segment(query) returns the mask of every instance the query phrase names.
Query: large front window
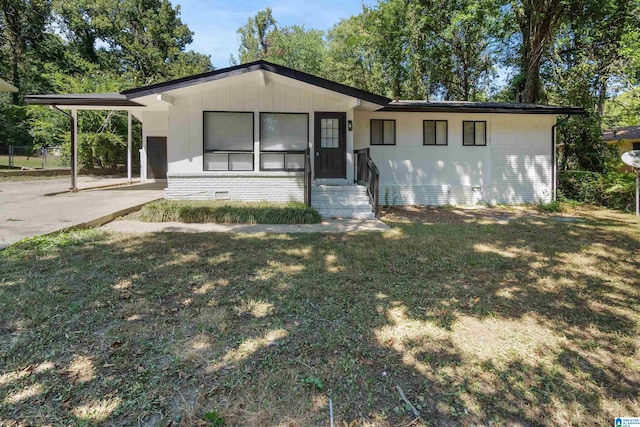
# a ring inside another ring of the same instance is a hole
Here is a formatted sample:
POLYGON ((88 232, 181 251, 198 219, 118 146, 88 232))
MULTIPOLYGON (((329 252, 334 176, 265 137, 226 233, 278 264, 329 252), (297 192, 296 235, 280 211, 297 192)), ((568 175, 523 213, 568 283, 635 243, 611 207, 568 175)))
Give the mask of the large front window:
POLYGON ((204 151, 204 171, 252 171, 254 167, 254 115, 250 112, 204 112, 204 131, 203 135, 204 151))
POLYGON ((308 114, 304 113, 260 113, 260 170, 275 170, 298 171, 304 170, 304 163, 305 151, 308 146, 308 114))

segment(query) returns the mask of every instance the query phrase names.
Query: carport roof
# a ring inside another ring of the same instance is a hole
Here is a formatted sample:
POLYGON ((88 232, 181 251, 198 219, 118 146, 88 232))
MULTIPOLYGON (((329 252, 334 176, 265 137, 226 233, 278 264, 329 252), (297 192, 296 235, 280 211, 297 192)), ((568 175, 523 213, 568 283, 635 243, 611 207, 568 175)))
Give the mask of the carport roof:
POLYGON ((84 106, 128 107, 141 107, 143 105, 129 99, 124 95, 120 93, 85 93, 81 94, 58 94, 36 95, 29 95, 25 97, 26 104, 41 105, 61 105, 84 106))

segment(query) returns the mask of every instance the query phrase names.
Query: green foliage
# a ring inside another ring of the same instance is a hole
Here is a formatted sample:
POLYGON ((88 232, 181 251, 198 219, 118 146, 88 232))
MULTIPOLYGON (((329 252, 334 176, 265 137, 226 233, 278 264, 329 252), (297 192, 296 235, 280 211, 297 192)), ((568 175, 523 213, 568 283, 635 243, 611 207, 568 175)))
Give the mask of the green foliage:
POLYGON ((216 427, 221 427, 225 426, 225 421, 224 417, 220 416, 216 411, 212 411, 204 414, 203 419, 209 423, 209 425, 216 427))
POLYGON ((324 389, 323 383, 321 379, 317 377, 313 376, 307 376, 302 378, 302 382, 307 385, 309 385, 319 391, 323 391, 324 389))
POLYGON ((97 167, 115 169, 126 157, 126 153, 127 149, 126 144, 120 136, 110 132, 94 133, 84 133, 80 135, 78 147, 79 162, 83 168, 89 169, 97 167))
MULTIPOLYGON (((240 40, 240 46, 238 52, 238 57, 241 63, 251 62, 261 59, 313 74, 322 74, 325 50, 324 32, 313 29, 308 30, 303 26, 294 25, 289 27, 277 27, 277 20, 273 17, 271 9, 267 9, 258 12, 255 16, 248 19, 247 24, 237 30, 240 40)), ((232 63, 236 59, 232 57, 232 63)))
POLYGON ((101 240, 105 236, 99 229, 86 229, 84 230, 74 230, 62 232, 54 234, 37 236, 26 238, 0 251, 0 259, 3 257, 29 256, 38 256, 47 255, 56 250, 69 246, 73 246, 101 240))
POLYGON ((551 201, 553 202, 545 203, 539 203, 535 206, 540 212, 549 213, 560 213, 565 211, 566 210, 565 205, 562 201, 551 201))
POLYGON ((558 153, 559 170, 578 170, 598 172, 606 172, 610 167, 611 161, 617 157, 617 151, 614 147, 605 143, 601 135, 600 117, 595 114, 587 114, 583 116, 573 116, 567 120, 560 122, 557 127, 559 148, 558 153))
POLYGON ((153 222, 218 223, 267 224, 306 224, 319 223, 321 218, 317 211, 301 203, 294 202, 283 205, 268 203, 243 203, 208 201, 180 201, 160 200, 145 205, 137 215, 142 221, 153 222))
POLYGON ((14 105, 8 102, 0 102, 0 145, 30 146, 32 144, 30 136, 28 132, 27 113, 27 107, 20 105, 14 105))
POLYGON ((620 210, 627 210, 634 211, 635 185, 635 175, 627 173, 609 172, 603 174, 594 172, 576 171, 565 171, 558 174, 559 182, 559 189, 564 197, 568 199, 620 210))

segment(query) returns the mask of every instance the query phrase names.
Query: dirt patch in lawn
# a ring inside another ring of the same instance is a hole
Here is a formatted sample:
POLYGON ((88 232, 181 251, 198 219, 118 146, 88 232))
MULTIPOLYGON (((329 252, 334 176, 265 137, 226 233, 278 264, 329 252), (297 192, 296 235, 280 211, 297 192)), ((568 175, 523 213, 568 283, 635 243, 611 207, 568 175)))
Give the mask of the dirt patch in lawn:
POLYGON ((0 252, 0 425, 76 424, 215 425, 215 419, 224 419, 227 425, 289 426, 328 425, 330 400, 336 425, 379 426, 416 425, 518 425, 573 424, 609 425, 615 416, 640 414, 639 304, 640 300, 640 225, 633 217, 597 210, 570 212, 579 222, 565 222, 533 210, 408 208, 386 211, 384 219, 394 229, 377 234, 305 235, 164 234, 129 236, 90 231, 36 239, 0 252), (411 405, 401 398, 395 386, 400 386, 411 405))

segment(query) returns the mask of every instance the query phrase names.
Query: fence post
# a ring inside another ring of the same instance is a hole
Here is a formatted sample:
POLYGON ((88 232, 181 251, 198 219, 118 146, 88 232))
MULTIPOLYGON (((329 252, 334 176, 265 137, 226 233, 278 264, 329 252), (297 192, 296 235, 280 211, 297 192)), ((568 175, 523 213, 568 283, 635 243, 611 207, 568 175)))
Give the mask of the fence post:
POLYGON ((9 167, 13 167, 13 146, 9 145, 8 148, 9 163, 9 167))

